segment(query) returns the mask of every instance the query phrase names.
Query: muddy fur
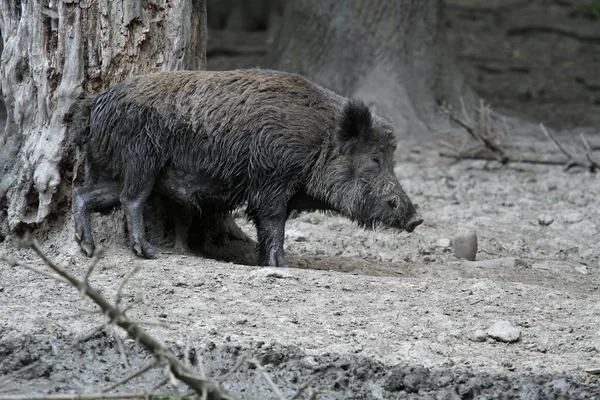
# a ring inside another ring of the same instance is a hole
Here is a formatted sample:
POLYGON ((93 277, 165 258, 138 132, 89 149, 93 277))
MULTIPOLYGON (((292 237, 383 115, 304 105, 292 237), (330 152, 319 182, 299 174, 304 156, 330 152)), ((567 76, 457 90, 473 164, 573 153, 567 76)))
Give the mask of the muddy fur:
POLYGON ((334 210, 368 228, 382 225, 410 231, 422 221, 393 173, 393 155, 396 145, 392 128, 385 120, 371 113, 363 103, 345 98, 310 82, 299 75, 265 70, 239 70, 218 72, 183 71, 159 73, 135 77, 117 84, 98 95, 85 97, 74 105, 66 119, 87 156, 89 176, 85 185, 74 189, 73 204, 77 239, 86 253, 93 254, 94 246, 88 222, 90 212, 122 203, 127 218, 132 249, 140 256, 153 257, 155 252, 145 239, 140 208, 153 190, 165 194, 186 207, 214 212, 228 212, 246 203, 248 215, 256 222, 259 242, 259 262, 263 265, 287 265, 283 255, 283 238, 285 221, 292 210, 334 210))

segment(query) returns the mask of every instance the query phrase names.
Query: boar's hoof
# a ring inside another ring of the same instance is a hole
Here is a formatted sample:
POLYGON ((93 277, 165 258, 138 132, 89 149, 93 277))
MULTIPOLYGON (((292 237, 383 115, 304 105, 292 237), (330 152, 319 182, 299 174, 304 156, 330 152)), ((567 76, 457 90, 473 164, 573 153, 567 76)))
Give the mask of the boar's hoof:
POLYGON ((132 250, 136 256, 148 259, 152 259, 156 258, 156 251, 153 246, 146 242, 139 242, 141 243, 136 243, 132 246, 132 250))
POLYGON ((95 246, 93 243, 89 243, 84 241, 77 241, 79 242, 79 246, 82 251, 86 256, 91 257, 93 256, 95 250, 95 246))
POLYGON ((406 224, 405 226, 405 230, 410 233, 414 231, 416 227, 423 223, 423 219, 419 216, 417 215, 409 220, 406 224))

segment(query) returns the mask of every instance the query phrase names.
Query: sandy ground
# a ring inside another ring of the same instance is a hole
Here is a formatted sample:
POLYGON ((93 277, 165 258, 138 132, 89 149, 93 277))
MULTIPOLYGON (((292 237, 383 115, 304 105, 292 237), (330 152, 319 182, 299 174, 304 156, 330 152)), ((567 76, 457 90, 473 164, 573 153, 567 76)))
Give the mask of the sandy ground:
MULTIPOLYGON (((142 269, 125 290, 127 302, 142 294, 147 300, 131 312, 134 318, 164 321, 170 328, 147 328, 181 353, 186 346, 192 347, 209 373, 218 377, 247 349, 265 363, 287 395, 312 375, 320 399, 421 398, 500 398, 508 392, 520 398, 600 398, 600 381, 584 370, 600 367, 600 182, 597 175, 584 171, 565 173, 558 167, 516 165, 502 168, 482 162, 451 163, 423 145, 409 144, 400 150, 396 173, 426 219, 414 234, 363 231, 342 217, 305 213, 289 221, 286 232, 286 251, 296 268, 283 270, 235 265, 172 252, 167 245, 158 260, 139 260, 125 247, 120 212, 94 218, 97 241, 112 240, 111 248, 94 274, 91 282, 112 299, 122 279, 137 264, 142 269), (478 234, 479 250, 475 263, 457 259, 446 241, 462 230, 478 234), (502 319, 520 331, 519 341, 512 343, 477 337, 476 330, 486 330, 502 319)), ((114 339, 99 334, 79 349, 54 362, 51 355, 103 320, 99 317, 60 318, 91 307, 73 289, 25 270, 0 267, 0 374, 6 374, 43 356, 43 366, 14 378, 0 393, 48 392, 98 389, 127 375, 114 339)), ((54 259, 81 277, 89 261, 78 252, 70 224, 62 232, 53 232, 42 246, 54 259)), ((257 372, 245 367, 230 379, 230 387, 243 398, 274 398, 257 372)), ((0 252, 42 266, 29 249, 16 249, 10 240, 0 244, 0 252)), ((133 369, 152 357, 132 343, 125 342, 133 369)), ((161 372, 157 370, 120 390, 148 387, 160 380, 161 372)), ((252 236, 253 227, 242 218, 236 220, 252 236)))
MULTIPOLYGON (((212 378, 224 374, 246 350, 260 360, 288 398, 311 376, 319 399, 501 399, 600 399, 600 379, 584 371, 600 367, 600 178, 587 171, 564 172, 561 168, 517 164, 502 168, 482 161, 454 163, 438 156, 434 140, 409 141, 402 139, 396 173, 426 219, 413 235, 389 231, 365 232, 341 217, 305 213, 287 222, 286 251, 296 269, 280 270, 222 263, 187 254, 177 254, 165 243, 160 259, 148 261, 135 258, 125 245, 121 212, 95 217, 94 230, 97 243, 113 242, 90 281, 112 300, 123 278, 137 265, 142 269, 124 290, 126 303, 142 296, 146 303, 133 308, 130 315, 141 320, 159 320, 169 328, 149 326, 148 331, 165 341, 182 358, 185 353, 212 378), (478 234, 479 250, 475 263, 457 259, 449 240, 463 230, 478 234), (506 321, 519 331, 518 342, 501 343, 485 334, 497 321, 506 321)), ((458 49, 459 64, 473 87, 496 107, 566 131, 561 140, 579 133, 573 126, 585 126, 590 142, 598 144, 597 41, 581 39, 592 24, 575 11, 578 1, 502 1, 509 5, 498 10, 483 1, 449 1, 450 39, 458 49), (524 29, 541 14, 548 30, 524 29), (564 34, 561 17, 579 20, 564 34)), ((26 270, 0 265, 0 394, 96 392, 150 362, 153 357, 130 340, 123 341, 130 366, 125 363, 112 333, 99 333, 73 351, 57 359, 55 355, 77 337, 104 322, 98 315, 64 318, 92 308, 75 290, 26 270), (2 376, 41 359, 40 366, 2 382, 2 376)), ((90 261, 81 255, 74 241, 70 219, 63 229, 38 238, 50 256, 81 277, 90 261)), ((242 399, 275 399, 258 371, 245 365, 225 383, 242 399)), ((150 389, 165 376, 157 368, 118 390, 123 391, 150 389)), ((0 252, 42 267, 42 263, 28 249, 18 249, 11 239, 0 244, 0 252)), ((519 144, 543 152, 553 149, 528 126, 519 144)), ((241 217, 236 220, 251 236, 254 228, 241 217)))

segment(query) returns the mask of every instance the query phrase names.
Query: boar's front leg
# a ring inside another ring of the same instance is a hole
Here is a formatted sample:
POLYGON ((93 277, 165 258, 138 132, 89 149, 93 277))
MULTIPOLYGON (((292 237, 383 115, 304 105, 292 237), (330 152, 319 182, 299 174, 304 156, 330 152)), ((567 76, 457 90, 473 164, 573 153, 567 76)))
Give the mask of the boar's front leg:
POLYGON ((288 213, 287 207, 288 199, 285 194, 287 191, 281 188, 269 188, 272 190, 264 190, 253 200, 257 203, 249 204, 249 209, 254 220, 257 230, 259 253, 259 265, 263 266, 284 267, 292 267, 285 259, 283 246, 285 230, 285 224, 287 219, 288 213))
POLYGON ((89 257, 93 256, 95 250, 95 246, 92 234, 91 221, 91 212, 99 211, 117 206, 119 202, 120 185, 118 181, 102 181, 98 182, 94 180, 81 187, 77 187, 73 189, 72 202, 72 209, 75 227, 75 237, 82 251, 89 257))
POLYGON ((283 247, 285 230, 285 224, 287 217, 287 211, 276 215, 268 216, 259 216, 255 217, 255 222, 257 229, 257 233, 259 244, 259 265, 263 266, 284 267, 292 267, 285 259, 283 247))

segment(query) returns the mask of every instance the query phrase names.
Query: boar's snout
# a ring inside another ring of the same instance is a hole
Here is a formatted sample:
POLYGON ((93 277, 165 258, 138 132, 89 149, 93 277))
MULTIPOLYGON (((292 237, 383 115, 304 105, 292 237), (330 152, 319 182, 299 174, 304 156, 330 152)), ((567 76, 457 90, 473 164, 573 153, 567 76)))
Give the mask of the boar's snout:
POLYGON ((410 233, 414 231, 416 227, 423 223, 423 219, 420 215, 416 214, 405 224, 405 225, 404 229, 408 232, 410 233))

